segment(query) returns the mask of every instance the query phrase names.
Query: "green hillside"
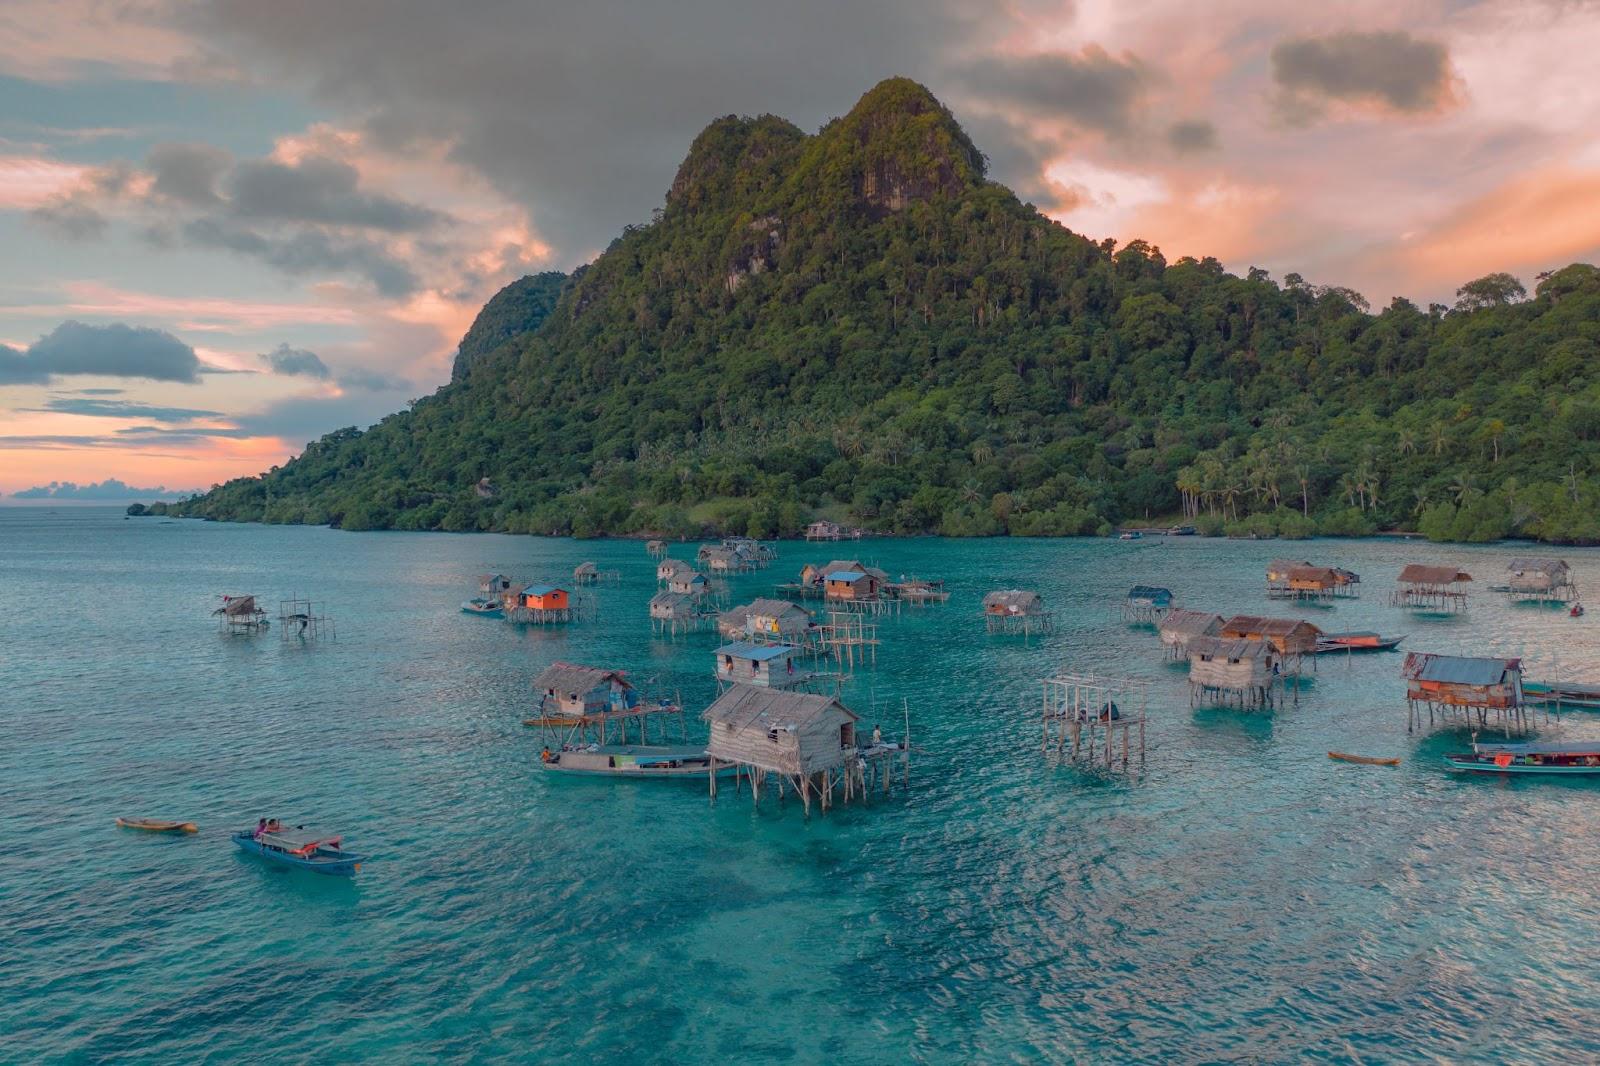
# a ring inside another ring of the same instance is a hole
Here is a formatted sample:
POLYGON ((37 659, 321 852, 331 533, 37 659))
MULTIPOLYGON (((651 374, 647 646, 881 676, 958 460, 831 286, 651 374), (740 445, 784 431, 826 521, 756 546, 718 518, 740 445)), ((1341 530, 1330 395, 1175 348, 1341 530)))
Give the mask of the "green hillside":
POLYGON ((1214 259, 1168 261, 1144 241, 1090 243, 984 178, 984 158, 945 108, 917 83, 892 78, 813 136, 776 117, 717 119, 697 137, 653 221, 626 229, 596 261, 572 274, 524 279, 491 301, 463 345, 452 384, 368 430, 332 433, 272 474, 232 481, 185 506, 186 513, 231 519, 383 528, 568 533, 790 533, 818 513, 883 531, 1034 535, 1095 533, 1112 523, 1187 515, 1209 531, 1351 534, 1415 524, 1438 538, 1475 539, 1519 533, 1551 539, 1600 540, 1600 496, 1590 476, 1600 455, 1600 271, 1578 264, 1541 279, 1531 299, 1504 274, 1466 285, 1455 309, 1396 300, 1375 315, 1349 290, 1226 272, 1214 259), (486 476, 497 490, 486 498, 473 487, 486 476))

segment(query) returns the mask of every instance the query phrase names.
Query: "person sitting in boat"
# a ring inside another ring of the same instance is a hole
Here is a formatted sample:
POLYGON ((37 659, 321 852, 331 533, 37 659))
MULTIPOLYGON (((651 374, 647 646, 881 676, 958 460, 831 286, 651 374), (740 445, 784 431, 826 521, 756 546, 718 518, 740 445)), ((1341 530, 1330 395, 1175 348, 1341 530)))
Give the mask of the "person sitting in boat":
POLYGON ((258 825, 255 830, 253 835, 255 840, 259 841, 267 830, 267 819, 263 817, 258 819, 258 825))
POLYGON ((552 753, 548 747, 544 747, 541 753, 541 761, 545 763, 550 763, 553 758, 552 753))

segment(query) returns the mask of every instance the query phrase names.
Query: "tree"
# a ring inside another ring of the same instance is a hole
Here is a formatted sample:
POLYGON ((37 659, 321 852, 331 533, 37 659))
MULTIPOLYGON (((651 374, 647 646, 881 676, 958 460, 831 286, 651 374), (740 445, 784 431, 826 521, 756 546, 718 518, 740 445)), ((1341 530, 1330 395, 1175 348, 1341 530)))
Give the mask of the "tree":
POLYGON ((1486 308, 1503 306, 1518 302, 1526 298, 1526 289, 1517 278, 1507 272, 1496 272, 1466 283, 1458 289, 1455 311, 1471 311, 1486 308))

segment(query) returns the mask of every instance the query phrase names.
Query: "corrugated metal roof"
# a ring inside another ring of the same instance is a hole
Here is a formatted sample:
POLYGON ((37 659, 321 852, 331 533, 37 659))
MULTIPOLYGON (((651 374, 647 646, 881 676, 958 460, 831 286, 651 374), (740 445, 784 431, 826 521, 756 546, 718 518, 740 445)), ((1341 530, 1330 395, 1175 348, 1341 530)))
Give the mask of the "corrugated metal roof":
POLYGON ((757 727, 763 729, 780 728, 786 725, 802 726, 836 707, 853 721, 859 720, 857 715, 842 703, 829 696, 791 692, 736 684, 707 708, 703 715, 705 721, 721 723, 735 730, 757 727))
POLYGON ((1197 610, 1177 609, 1166 614, 1161 620, 1159 629, 1164 632, 1201 635, 1214 627, 1220 629, 1222 618, 1216 614, 1197 610))
POLYGON ((1186 646, 1189 656, 1207 656, 1211 658, 1240 659, 1259 659, 1271 657, 1274 653, 1272 646, 1265 642, 1257 640, 1229 639, 1212 636, 1200 636, 1189 641, 1186 646))
POLYGON ((829 573, 825 576, 828 581, 837 581, 851 583, 864 579, 867 575, 861 571, 847 570, 842 570, 829 573))
POLYGON ((1172 596, 1171 590, 1164 587, 1137 585, 1131 588, 1128 593, 1128 600, 1148 600, 1158 604, 1170 603, 1172 596))
POLYGON ((1414 652, 1408 655, 1402 669, 1403 676, 1414 680, 1474 686, 1489 686, 1501 684, 1506 672, 1520 668, 1520 660, 1512 659, 1451 656, 1414 652))
POLYGON ((563 591, 556 586, 545 584, 525 588, 522 594, 528 596, 536 596, 541 597, 554 592, 563 591))

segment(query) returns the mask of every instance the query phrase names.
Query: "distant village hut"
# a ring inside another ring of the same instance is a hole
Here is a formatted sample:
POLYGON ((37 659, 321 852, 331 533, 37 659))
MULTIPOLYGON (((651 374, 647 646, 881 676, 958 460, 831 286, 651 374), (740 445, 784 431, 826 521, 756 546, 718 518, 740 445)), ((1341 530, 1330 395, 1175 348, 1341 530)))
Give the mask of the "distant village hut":
POLYGON ((805 541, 836 541, 842 538, 843 532, 842 528, 836 523, 825 520, 817 520, 807 526, 804 533, 805 541))
POLYGON ((661 559, 665 558, 667 551, 667 547, 664 541, 657 539, 653 539, 646 542, 646 549, 649 556, 654 559, 661 559))
POLYGON ((644 700, 623 671, 556 661, 534 678, 533 687, 537 694, 535 715, 523 721, 525 725, 541 727, 549 744, 551 738, 564 749, 580 744, 629 743, 630 726, 637 730, 633 739, 642 744, 649 741, 649 722, 661 720, 661 740, 667 740, 666 718, 676 717, 680 736, 685 733, 681 707, 675 700, 644 700))
POLYGON ((794 645, 748 641, 735 641, 718 648, 714 653, 714 674, 720 688, 729 685, 748 685, 778 689, 806 687, 819 679, 819 675, 800 668, 797 662, 802 649, 794 645))
POLYGON ((1022 633, 1026 634, 1035 631, 1048 631, 1051 626, 1051 614, 1045 607, 1043 599, 1038 593, 1030 590, 1011 589, 992 591, 984 596, 982 604, 988 632, 1022 633))
POLYGON ((567 590, 551 584, 535 584, 512 592, 509 606, 505 609, 504 617, 507 621, 520 624, 553 624, 570 622, 576 617, 571 595, 567 590))
POLYGON ((705 575, 692 570, 681 570, 674 574, 667 582, 668 590, 680 594, 689 596, 697 599, 707 595, 711 590, 711 583, 709 578, 705 575))
POLYGON ((720 546, 735 553, 747 562, 750 568, 763 568, 778 557, 776 548, 750 537, 738 536, 729 536, 722 539, 720 546))
POLYGON ((1509 574, 1506 587, 1508 597, 1514 601, 1549 602, 1566 602, 1577 598, 1577 590, 1567 563, 1563 560, 1552 558, 1515 558, 1508 565, 1509 574))
POLYGON ((698 556, 708 572, 716 574, 733 574, 745 572, 754 568, 754 563, 748 558, 734 549, 723 547, 702 548, 698 556))
POLYGON ((703 627, 709 619, 708 615, 700 609, 696 597, 668 590, 657 593, 649 602, 649 614, 654 632, 665 632, 674 636, 678 633, 695 631, 703 627))
POLYGON ((1186 645, 1189 668, 1190 705, 1213 704, 1236 705, 1243 709, 1271 708, 1282 679, 1277 649, 1265 640, 1227 639, 1216 635, 1191 638, 1186 645))
POLYGON ((756 642, 781 642, 803 647, 814 645, 817 635, 817 628, 809 612, 799 605, 785 600, 769 598, 758 598, 750 603, 736 607, 721 614, 718 620, 718 630, 723 636, 735 640, 750 640, 756 642))
POLYGON ((236 594, 226 594, 221 597, 221 605, 211 613, 220 619, 221 628, 227 632, 239 634, 258 632, 269 627, 270 623, 265 609, 259 605, 254 595, 236 594))
POLYGON ((1278 653, 1280 660, 1291 660, 1316 654, 1322 631, 1317 626, 1305 620, 1240 615, 1224 620, 1218 635, 1225 639, 1262 640, 1272 645, 1278 653))
POLYGON ((1409 564, 1402 569, 1398 579, 1398 586, 1391 595, 1391 604, 1416 609, 1445 610, 1453 611, 1465 609, 1467 602, 1467 584, 1473 580, 1471 575, 1453 566, 1409 564))
POLYGON ((921 606, 949 601, 949 594, 942 580, 921 579, 914 577, 908 578, 902 575, 898 581, 889 583, 884 586, 884 595, 901 603, 913 606, 921 606))
POLYGON ((1270 598, 1316 601, 1324 601, 1335 598, 1352 598, 1359 595, 1360 576, 1346 569, 1285 560, 1277 560, 1269 564, 1267 570, 1267 590, 1270 598))
POLYGON ((1466 657, 1414 652, 1408 654, 1402 666, 1402 676, 1407 680, 1408 733, 1421 728, 1421 715, 1426 712, 1430 729, 1438 721, 1480 729, 1499 727, 1509 737, 1512 732, 1526 732, 1531 725, 1529 710, 1523 695, 1520 659, 1509 658, 1466 657))
POLYGON ((1189 642, 1196 638, 1217 636, 1221 630, 1223 619, 1217 614, 1196 610, 1174 609, 1164 614, 1158 624, 1159 637, 1166 650, 1166 657, 1173 660, 1183 660, 1188 658, 1187 647, 1189 642))
POLYGON ((513 580, 506 575, 499 573, 483 574, 478 576, 478 585, 479 591, 498 598, 502 596, 513 588, 513 580))
POLYGON ((1174 601, 1173 595, 1168 588, 1144 585, 1134 585, 1128 592, 1123 605, 1123 614, 1125 619, 1138 622, 1153 622, 1172 609, 1174 601))
POLYGON ((823 811, 832 805, 837 791, 847 800, 868 795, 865 773, 866 760, 893 752, 909 759, 909 746, 862 748, 857 737, 858 716, 835 697, 735 686, 724 692, 703 714, 710 728, 707 752, 710 757, 709 784, 711 795, 716 796, 718 767, 732 764, 751 785, 752 801, 757 803, 769 779, 776 781, 781 795, 786 785, 799 794, 808 814, 814 798, 823 811))
POLYGON ((573 574, 574 582, 579 585, 590 585, 598 583, 600 573, 597 564, 591 561, 585 561, 575 568, 573 574))
POLYGON ((657 564, 656 573, 658 581, 664 584, 668 583, 676 576, 680 574, 692 574, 696 572, 693 566, 681 560, 669 558, 664 558, 657 564))

